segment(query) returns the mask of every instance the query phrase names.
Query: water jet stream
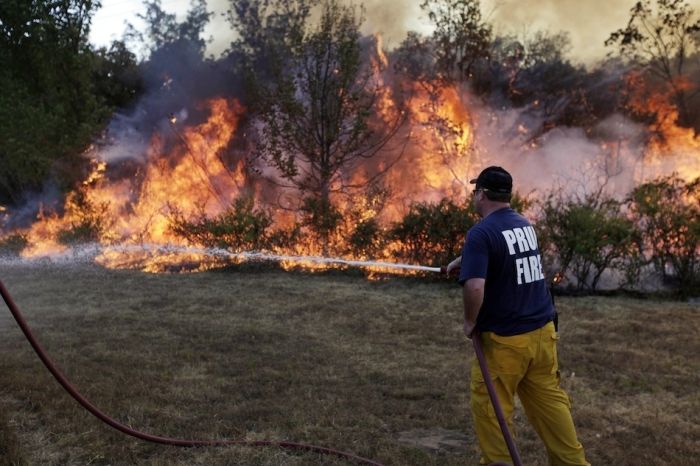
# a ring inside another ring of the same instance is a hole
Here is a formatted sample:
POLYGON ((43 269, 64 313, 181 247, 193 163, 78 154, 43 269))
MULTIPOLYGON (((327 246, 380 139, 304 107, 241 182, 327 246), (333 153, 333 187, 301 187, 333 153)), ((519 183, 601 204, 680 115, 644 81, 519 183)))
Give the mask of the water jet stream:
POLYGON ((318 256, 304 256, 286 255, 253 251, 236 253, 220 248, 203 248, 169 245, 143 244, 145 245, 116 245, 103 248, 103 253, 115 252, 124 254, 145 252, 146 253, 167 254, 180 253, 195 254, 243 262, 253 262, 257 261, 305 263, 333 265, 366 268, 380 268, 430 272, 441 272, 441 268, 418 265, 380 261, 356 260, 318 256))

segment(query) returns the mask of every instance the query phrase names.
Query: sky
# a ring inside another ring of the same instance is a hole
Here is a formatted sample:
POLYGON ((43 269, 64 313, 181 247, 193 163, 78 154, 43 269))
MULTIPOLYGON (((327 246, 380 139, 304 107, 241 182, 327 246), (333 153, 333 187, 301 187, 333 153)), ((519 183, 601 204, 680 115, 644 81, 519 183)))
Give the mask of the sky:
MULTIPOLYGON (((540 30, 547 30, 553 33, 564 31, 569 32, 572 46, 569 56, 573 61, 590 65, 603 58, 608 50, 602 45, 610 33, 625 26, 630 16, 630 10, 637 0, 481 0, 483 14, 494 26, 497 33, 522 35, 540 30)), ((430 33, 429 21, 419 8, 421 0, 355 0, 354 3, 363 3, 366 10, 363 32, 368 34, 381 32, 386 47, 392 48, 398 45, 408 30, 430 33)), ((138 14, 144 11, 142 0, 102 0, 102 5, 93 18, 91 42, 99 46, 107 45, 113 40, 121 37, 127 21, 139 26, 138 14)), ((209 8, 216 12, 205 34, 213 39, 209 47, 209 53, 216 55, 225 49, 231 42, 231 32, 223 15, 228 5, 228 0, 208 0, 209 8)), ((183 17, 191 0, 161 0, 165 10, 183 17)), ((700 0, 687 1, 696 11, 700 12, 700 0)))

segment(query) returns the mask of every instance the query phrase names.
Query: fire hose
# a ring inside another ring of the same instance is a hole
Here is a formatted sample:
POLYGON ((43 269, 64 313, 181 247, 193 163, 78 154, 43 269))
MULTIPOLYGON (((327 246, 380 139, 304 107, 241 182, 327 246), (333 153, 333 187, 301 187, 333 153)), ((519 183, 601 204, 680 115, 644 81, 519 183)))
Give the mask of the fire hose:
POLYGON ((158 436, 138 431, 127 426, 106 415, 82 395, 78 391, 55 365, 51 360, 32 332, 19 309, 16 305, 3 283, 0 280, 0 293, 17 323, 42 362, 64 389, 84 408, 96 417, 111 427, 123 433, 145 441, 173 446, 186 447, 221 446, 233 445, 258 447, 263 446, 277 447, 282 449, 306 451, 326 455, 331 455, 350 460, 360 464, 376 466, 384 466, 380 463, 349 453, 319 446, 283 441, 251 440, 194 440, 180 439, 158 436))
MULTIPOLYGON (((142 432, 131 428, 117 421, 100 410, 79 392, 56 366, 36 338, 27 323, 2 281, 0 279, 0 293, 12 315, 32 347, 44 365, 63 388, 85 409, 100 420, 111 427, 127 435, 149 442, 172 446, 187 447, 222 446, 230 446, 275 447, 290 450, 304 451, 339 457, 361 464, 376 466, 385 466, 376 461, 327 447, 284 441, 280 441, 232 439, 212 440, 193 440, 164 437, 142 432)), ((508 430, 507 425, 488 371, 480 340, 480 336, 477 332, 472 339, 474 350, 482 372, 490 398, 510 454, 514 462, 514 466, 522 466, 518 451, 508 430)), ((494 463, 490 466, 499 466, 503 463, 494 463)))

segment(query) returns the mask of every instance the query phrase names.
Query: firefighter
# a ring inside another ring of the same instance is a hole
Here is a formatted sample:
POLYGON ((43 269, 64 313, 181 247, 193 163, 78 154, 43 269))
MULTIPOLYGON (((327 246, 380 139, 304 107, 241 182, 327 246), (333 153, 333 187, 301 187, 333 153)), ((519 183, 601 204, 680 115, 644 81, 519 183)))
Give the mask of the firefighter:
MULTIPOLYGON (((490 165, 469 183, 475 184, 472 201, 476 211, 482 220, 467 232, 461 256, 448 266, 448 273, 456 267, 460 267, 459 283, 463 286, 464 333, 470 339, 477 330, 481 335, 486 361, 501 405, 511 431, 515 393, 519 398, 530 422, 546 446, 550 465, 588 465, 583 448, 577 437, 570 409, 570 399, 560 386, 556 344, 558 337, 553 321, 555 312, 542 269, 541 258, 535 231, 528 220, 510 208, 512 177, 504 168, 490 165)), ((496 418, 477 360, 471 367, 471 410, 482 455, 480 463, 510 462, 510 455, 496 418)))

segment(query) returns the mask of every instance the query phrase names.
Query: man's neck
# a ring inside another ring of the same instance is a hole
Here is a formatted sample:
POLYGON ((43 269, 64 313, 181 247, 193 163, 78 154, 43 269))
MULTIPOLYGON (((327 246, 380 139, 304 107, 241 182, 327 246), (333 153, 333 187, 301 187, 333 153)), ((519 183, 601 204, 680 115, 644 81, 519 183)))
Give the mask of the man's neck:
POLYGON ((503 208, 510 207, 510 204, 506 202, 490 202, 488 205, 484 206, 484 208, 482 218, 485 218, 492 213, 503 208))

